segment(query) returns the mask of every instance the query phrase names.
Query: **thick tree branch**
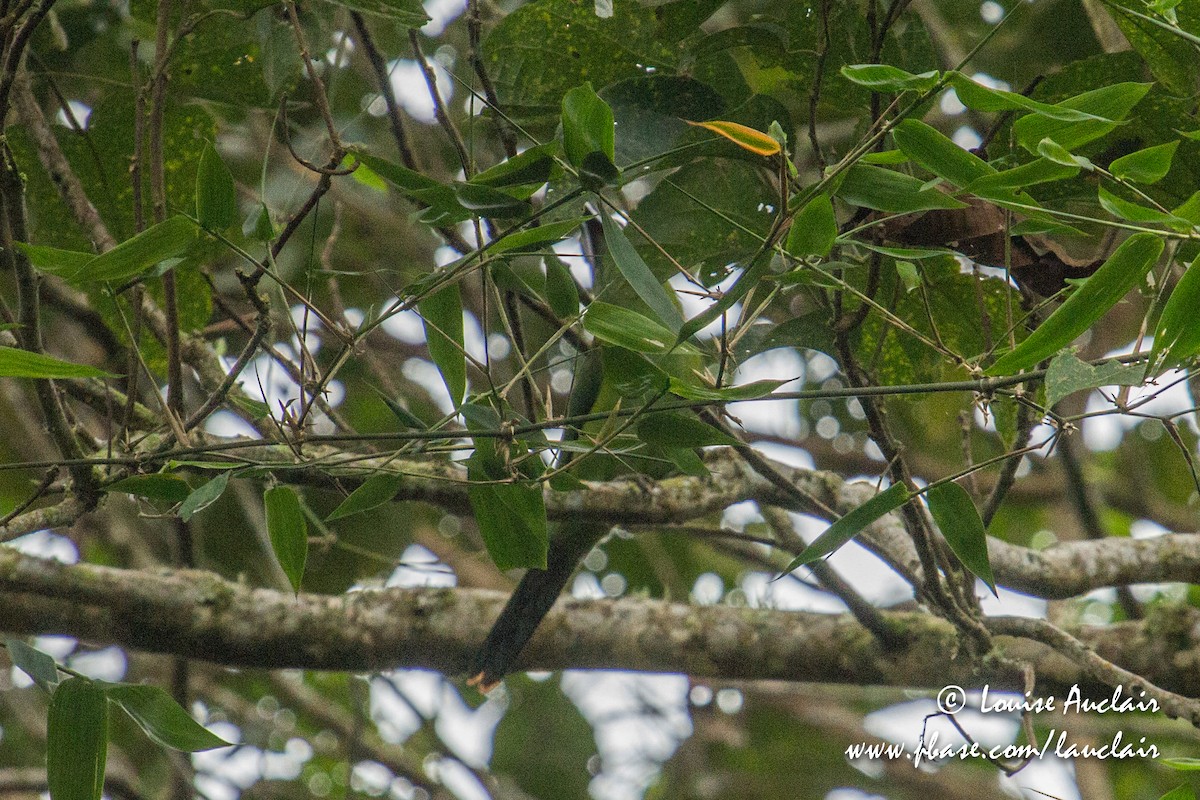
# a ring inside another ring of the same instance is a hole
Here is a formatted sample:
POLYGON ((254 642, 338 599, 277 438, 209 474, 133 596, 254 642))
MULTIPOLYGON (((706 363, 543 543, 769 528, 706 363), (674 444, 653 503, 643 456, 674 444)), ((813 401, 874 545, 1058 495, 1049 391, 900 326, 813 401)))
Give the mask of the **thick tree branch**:
MULTIPOLYGON (((339 596, 299 595, 249 587, 193 570, 146 572, 43 560, 9 550, 0 550, 0 623, 7 632, 22 634, 63 634, 137 650, 184 655, 228 666, 363 671, 417 666, 462 675, 506 597, 501 593, 461 589, 368 590, 339 596)), ((520 666, 527 669, 581 668, 673 672, 730 680, 774 680, 937 688, 949 683, 1018 687, 1021 679, 993 660, 983 665, 950 655, 960 651, 957 634, 948 623, 923 613, 888 613, 889 620, 906 631, 908 646, 884 652, 874 637, 849 616, 718 606, 698 607, 630 597, 619 601, 568 600, 558 603, 524 653, 520 666)), ((1106 660, 1166 689, 1185 695, 1200 695, 1200 675, 1192 666, 1200 652, 1197 609, 1162 609, 1146 620, 1072 632, 1106 660)), ((1034 665, 1042 692, 1056 692, 1077 683, 1089 695, 1112 693, 1090 677, 1091 671, 1037 642, 1001 637, 1006 657, 1034 665)))

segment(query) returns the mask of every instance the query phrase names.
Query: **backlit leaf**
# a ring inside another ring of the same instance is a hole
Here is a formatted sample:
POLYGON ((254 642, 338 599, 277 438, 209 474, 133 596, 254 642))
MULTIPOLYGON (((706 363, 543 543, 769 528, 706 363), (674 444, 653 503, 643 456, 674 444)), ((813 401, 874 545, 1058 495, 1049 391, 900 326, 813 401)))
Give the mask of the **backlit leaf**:
POLYGON ((785 575, 800 567, 818 560, 832 553, 852 539, 865 528, 888 513, 902 506, 910 497, 908 490, 903 484, 894 484, 840 518, 785 567, 781 574, 785 575))
POLYGON ((994 594, 998 596, 987 550, 986 532, 981 518, 974 503, 964 488, 952 481, 931 487, 926 494, 931 515, 952 550, 966 568, 985 583, 994 594))
POLYGON ((701 127, 727 139, 743 149, 762 156, 770 156, 778 154, 781 149, 779 142, 767 134, 739 123, 724 121, 713 121, 697 122, 687 121, 689 125, 701 127))

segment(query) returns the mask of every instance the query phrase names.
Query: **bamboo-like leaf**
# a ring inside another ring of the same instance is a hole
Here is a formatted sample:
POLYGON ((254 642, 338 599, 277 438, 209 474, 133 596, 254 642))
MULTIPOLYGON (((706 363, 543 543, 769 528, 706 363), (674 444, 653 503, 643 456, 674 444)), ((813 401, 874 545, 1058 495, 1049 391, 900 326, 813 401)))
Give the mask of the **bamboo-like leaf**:
POLYGON ((829 254, 838 234, 838 227, 831 199, 826 195, 819 195, 809 202, 794 218, 786 242, 786 249, 788 253, 798 258, 814 255, 823 258, 829 254))
POLYGON ((197 167, 195 194, 197 218, 202 227, 212 230, 222 230, 234 224, 238 218, 237 196, 233 177, 230 171, 211 144, 206 144, 197 167))
POLYGON ((1143 149, 1116 159, 1109 165, 1109 171, 1118 178, 1141 184, 1152 184, 1164 178, 1170 169, 1174 154, 1179 144, 1178 140, 1143 149))
POLYGON ((428 348, 431 358, 437 366, 453 403, 456 407, 463 402, 466 390, 466 370, 463 327, 463 314, 458 284, 452 284, 426 297, 417 306, 424 323, 428 348))
POLYGON ((52 657, 18 639, 8 637, 4 644, 12 663, 27 674, 38 686, 50 692, 58 681, 58 672, 56 663, 52 657))
POLYGON ((1013 132, 1019 143, 1028 150, 1036 153, 1038 145, 1044 138, 1050 138, 1069 151, 1073 150, 1114 130, 1151 88, 1151 83, 1121 83, 1086 92, 1058 103, 1058 107, 1082 111, 1110 121, 1086 120, 1075 122, 1051 119, 1044 116, 1031 114, 1018 119, 1013 126, 1013 132))
POLYGON ((268 532, 273 552, 289 581, 294 591, 299 591, 307 557, 308 547, 307 523, 296 492, 289 486, 276 486, 265 491, 263 498, 268 532))
POLYGON ((966 568, 987 585, 994 595, 998 596, 988 554, 985 528, 974 503, 964 488, 953 481, 929 488, 926 495, 930 511, 936 524, 952 550, 966 568))
POLYGON ((149 228, 88 262, 81 270, 69 279, 76 282, 124 281, 139 275, 165 260, 179 256, 195 241, 197 232, 195 224, 187 218, 180 215, 168 219, 149 228))
POLYGON ((1063 348, 1086 330, 1142 280, 1163 250, 1164 241, 1154 234, 1138 233, 1127 239, 1091 277, 1017 347, 1000 358, 986 371, 986 375, 1012 374, 1032 366, 1063 348))
POLYGON ((192 491, 188 484, 178 476, 167 472, 145 475, 132 475, 104 487, 104 491, 130 494, 136 496, 176 503, 185 501, 192 491))
POLYGON ((179 511, 180 518, 185 522, 189 522, 194 515, 218 500, 227 487, 232 472, 224 472, 191 492, 181 505, 179 511))
POLYGON ((198 752, 232 745, 198 724, 165 690, 157 686, 119 683, 105 685, 104 690, 108 697, 128 713, 150 738, 162 746, 185 752, 198 752))
POLYGON ((51 800, 101 800, 107 752, 108 701, 102 689, 94 682, 86 678, 72 677, 60 682, 54 691, 47 720, 47 781, 51 800))
POLYGON ((770 156, 778 154, 781 150, 780 143, 767 134, 750 127, 737 123, 728 121, 714 121, 696 122, 685 120, 689 125, 703 128, 731 141, 739 147, 750 152, 763 156, 770 156))
POLYGON ((940 72, 936 71, 914 74, 890 65, 878 64, 857 64, 843 66, 840 71, 845 78, 853 83, 881 92, 898 92, 908 90, 927 91, 935 87, 941 77, 940 72))
POLYGON ((894 484, 840 518, 785 567, 780 577, 789 573, 800 567, 818 560, 832 553, 851 540, 866 527, 890 512, 898 508, 910 499, 910 495, 904 484, 894 484))
POLYGON ((340 503, 337 508, 324 519, 327 523, 381 506, 391 501, 400 489, 405 479, 403 475, 391 473, 381 473, 372 476, 365 481, 340 503))
POLYGON ((1200 256, 1191 264, 1175 286, 1160 316, 1155 333, 1153 345, 1146 375, 1156 374, 1162 370, 1172 368, 1186 362, 1200 352, 1200 321, 1197 317, 1200 310, 1200 256))
POLYGON ((28 351, 23 349, 4 346, 0 346, 0 377, 41 379, 94 378, 110 378, 115 376, 97 368, 65 361, 49 356, 28 351))
POLYGON ((915 162, 936 175, 960 187, 964 187, 985 176, 994 174, 996 170, 978 157, 958 146, 951 140, 927 124, 914 119, 907 119, 898 124, 893 132, 896 145, 915 162))
POLYGON ((907 174, 876 167, 857 164, 849 168, 835 195, 851 205, 892 213, 906 213, 936 209, 956 209, 967 208, 966 204, 937 189, 923 189, 924 182, 907 174))
POLYGON ((675 335, 684 324, 679 308, 626 237, 621 227, 606 214, 600 215, 606 243, 619 270, 637 294, 655 314, 659 321, 665 324, 675 335))

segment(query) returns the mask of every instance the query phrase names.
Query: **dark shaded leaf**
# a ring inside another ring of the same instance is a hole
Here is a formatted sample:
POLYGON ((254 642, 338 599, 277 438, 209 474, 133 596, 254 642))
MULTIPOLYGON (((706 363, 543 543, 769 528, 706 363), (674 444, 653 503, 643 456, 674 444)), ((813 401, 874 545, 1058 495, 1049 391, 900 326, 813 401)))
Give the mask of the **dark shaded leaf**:
POLYGON ((865 528, 888 513, 902 506, 910 497, 907 488, 901 484, 894 484, 840 518, 785 567, 780 576, 788 574, 798 568, 818 560, 832 553, 852 539, 865 528))
POLYGON ((3 642, 13 664, 23 671, 39 686, 50 692, 58 681, 58 672, 56 664, 52 657, 18 639, 8 638, 3 642))
POLYGON ((930 488, 926 494, 929 507, 934 520, 951 549, 966 568, 985 583, 994 595, 998 596, 988 555, 986 531, 976 507, 969 494, 958 483, 948 482, 930 488))
POLYGON ((231 473, 224 472, 190 493, 181 506, 178 513, 183 522, 188 522, 197 513, 218 500, 227 488, 231 473))
POLYGON ((123 281, 139 275, 165 260, 179 256, 195 241, 197 232, 195 224, 184 216, 175 216, 153 226, 93 259, 81 270, 68 279, 77 282, 123 281))
POLYGON ((831 250, 838 233, 837 221, 830 198, 825 195, 819 195, 808 203, 794 218, 786 242, 786 249, 788 253, 798 258, 814 255, 820 257, 826 257, 831 250))
POLYGON ((124 493, 156 500, 162 500, 173 503, 180 503, 187 499, 192 490, 188 484, 179 476, 168 473, 158 473, 145 475, 132 475, 105 486, 103 491, 124 493))
POLYGON ((51 800, 101 800, 107 752, 108 702, 102 689, 94 682, 85 678, 71 677, 58 684, 52 697, 47 724, 47 780, 51 800))
POLYGON ((165 690, 156 686, 119 683, 105 685, 104 690, 108 697, 132 717, 151 739, 160 745, 184 752, 199 752, 232 745, 198 724, 165 690))
POLYGON ((429 352, 432 359, 437 366, 455 407, 462 403, 466 392, 466 368, 463 332, 463 314, 458 284, 452 284, 428 296, 417 305, 424 324, 429 352))
POLYGON ((294 591, 298 592, 304 572, 308 549, 308 534, 307 523, 297 493, 289 486, 276 486, 265 491, 263 498, 268 532, 273 551, 294 591))
POLYGON ((233 225, 238 220, 238 210, 236 190, 232 174, 212 145, 208 143, 202 153, 197 169, 196 184, 196 211, 199 224, 206 229, 215 230, 222 230, 233 225))
POLYGON ((731 446, 739 444, 736 439, 691 415, 675 412, 650 411, 636 425, 637 436, 646 443, 665 447, 680 448, 690 448, 714 445, 724 445, 731 446))
POLYGON ((1016 348, 1000 358, 985 373, 989 375, 1011 374, 1030 367, 1064 347, 1086 330, 1142 280, 1163 250, 1164 240, 1152 234, 1138 233, 1126 240, 1092 276, 1016 348))
POLYGON ((403 475, 390 473, 380 473, 370 477, 365 481, 348 496, 324 519, 327 523, 375 508, 391 501, 400 489, 405 480, 403 475))

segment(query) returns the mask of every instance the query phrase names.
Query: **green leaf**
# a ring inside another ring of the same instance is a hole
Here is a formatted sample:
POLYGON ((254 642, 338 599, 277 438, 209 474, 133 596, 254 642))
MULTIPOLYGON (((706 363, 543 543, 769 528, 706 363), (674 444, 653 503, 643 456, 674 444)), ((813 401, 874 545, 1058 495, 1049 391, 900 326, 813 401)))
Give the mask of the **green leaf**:
POLYGON ((494 479, 484 467, 478 452, 468 460, 468 476, 473 483, 468 486, 468 497, 488 553, 498 568, 504 570, 521 567, 545 569, 549 542, 544 502, 540 483, 476 483, 494 479))
POLYGON ((1146 373, 1148 375, 1183 364, 1200 352, 1200 323, 1197 319, 1197 311, 1200 307, 1200 256, 1188 268, 1175 286, 1160 315, 1154 337, 1153 345, 1146 373))
POLYGON ((166 747, 185 752, 198 752, 232 745, 198 724, 165 690, 157 686, 119 683, 105 685, 104 689, 109 699, 118 704, 143 730, 155 742, 166 747))
POLYGON ((506 252, 536 251, 561 240, 575 231, 586 218, 574 218, 567 220, 550 223, 533 228, 516 232, 503 237, 489 246, 488 253, 494 255, 506 252))
POLYGON ((1200 758, 1188 757, 1173 757, 1169 758, 1163 758, 1158 762, 1178 771, 1200 771, 1200 758))
POLYGON ((637 294, 655 314, 659 321, 665 324, 672 332, 672 340, 683 324, 683 319, 675 302, 659 282, 626 237, 622 228, 604 212, 600 216, 607 246, 619 270, 637 294))
POLYGON ((224 472, 191 492, 181 505, 179 511, 180 518, 185 522, 189 522, 194 515, 218 500, 227 488, 232 472, 224 472))
POLYGON ((406 196, 427 208, 423 218, 428 224, 451 224, 469 219, 472 214, 458 201, 454 188, 428 177, 423 174, 373 155, 360 148, 353 148, 348 155, 345 166, 352 166, 356 161, 366 164, 371 170, 406 196))
POLYGON ((1192 787, 1186 784, 1182 784, 1161 796, 1158 800, 1196 800, 1196 796, 1192 787))
POLYGON ((1052 159, 1043 157, 1029 163, 1007 170, 985 176, 973 181, 964 188, 969 192, 985 199, 995 193, 1003 200, 1011 197, 1013 189, 1021 189, 1028 186, 1068 179, 1078 174, 1080 170, 1080 164, 1067 165, 1052 159))
POLYGON ((404 475, 390 473, 380 473, 370 477, 357 488, 332 512, 325 519, 326 523, 367 511, 390 502, 397 494, 404 482, 404 475))
POLYGON ((150 499, 179 503, 187 499, 191 493, 191 488, 183 479, 176 475, 168 473, 157 473, 145 475, 132 475, 105 486, 103 491, 129 494, 150 499))
POLYGON ((456 182, 453 186, 454 198, 467 210, 482 217, 501 219, 527 216, 531 207, 527 201, 490 186, 465 182, 456 182))
POLYGON ((94 682, 85 678, 71 677, 58 684, 54 691, 48 715, 47 732, 47 780, 51 800, 101 800, 107 751, 108 702, 102 689, 94 682))
POLYGON ((636 352, 647 353, 665 353, 671 350, 676 338, 674 333, 658 323, 632 310, 594 300, 588 307, 583 317, 584 328, 601 340, 636 352))
POLYGON ((765 397, 784 384, 788 382, 787 380, 762 380, 739 386, 716 389, 688 384, 675 377, 671 377, 669 386, 671 392, 685 399, 705 401, 717 401, 732 402, 757 399, 765 397))
POLYGON ((568 319, 575 317, 579 312, 579 297, 578 288, 568 267, 558 257, 551 257, 545 260, 546 274, 546 296, 551 309, 559 318, 568 319))
POLYGON ((998 596, 988 554, 985 528, 974 503, 965 489, 952 481, 929 488, 926 494, 927 500, 933 519, 952 550, 966 568, 985 583, 994 595, 998 596))
POLYGON ((925 92, 936 86, 941 77, 939 71, 929 71, 916 75, 893 66, 877 64, 844 65, 839 71, 845 78, 853 83, 881 92, 898 92, 909 90, 925 92))
POLYGON ((61 249, 47 246, 32 245, 22 242, 13 242, 14 246, 26 255, 32 265, 36 270, 61 277, 67 278, 78 273, 96 258, 95 254, 61 249))
POLYGON ((569 162, 576 167, 583 166, 585 158, 593 153, 600 153, 612 164, 615 160, 615 133, 613 112, 610 106, 595 93, 590 82, 566 92, 562 100, 562 119, 564 151, 569 162))
POLYGON ((197 218, 201 226, 210 230, 222 230, 233 225, 238 220, 238 207, 236 190, 232 174, 211 144, 206 144, 197 167, 195 194, 197 218))
POLYGON ((839 232, 831 199, 826 195, 819 195, 808 203, 794 218, 785 245, 787 252, 798 258, 814 255, 822 258, 828 256, 839 232))
POLYGON ((466 368, 463 332, 463 314, 458 284, 452 284, 425 298, 417 305, 424 324, 430 356, 437 366, 453 403, 456 407, 463 402, 466 391, 466 368))
POLYGON ((332 4, 341 6, 362 12, 391 19, 409 28, 419 28, 426 24, 430 18, 425 12, 421 0, 329 0, 332 4))
POLYGON ((637 437, 646 443, 663 447, 690 448, 717 445, 735 446, 739 443, 736 439, 691 415, 674 412, 650 411, 636 426, 637 437))
POLYGON ((1050 119, 1069 122, 1078 122, 1086 120, 1105 122, 1111 121, 1086 112, 1061 105, 1052 105, 1036 101, 1019 94, 985 86, 958 72, 953 72, 950 81, 960 101, 966 106, 974 110, 988 112, 1026 110, 1050 119))
POLYGON ((281 485, 266 490, 263 497, 268 532, 273 551, 294 591, 299 592, 308 552, 308 538, 307 523, 297 494, 291 487, 281 485))
POLYGON ((785 567, 780 576, 788 574, 798 568, 818 560, 832 553, 852 539, 865 528, 888 513, 902 506, 910 497, 908 490, 903 484, 894 484, 840 518, 785 567))
POLYGON ((1061 145, 1049 138, 1044 138, 1037 144, 1037 153, 1052 162, 1069 168, 1074 167, 1083 168, 1091 171, 1095 167, 1089 159, 1073 154, 1061 145))
POLYGON ((1035 364, 1060 350, 1086 330, 1142 280, 1163 250, 1164 241, 1154 234, 1138 233, 1128 238, 1092 276, 1016 348, 1000 358, 986 371, 987 375, 1012 374, 1035 364))
POLYGON ((469 182, 499 188, 525 186, 540 186, 550 180, 555 172, 554 147, 548 144, 532 147, 519 154, 473 176, 469 182))
POLYGON ((950 209, 967 208, 966 204, 937 189, 922 190, 924 182, 911 176, 892 170, 858 164, 848 170, 836 193, 839 198, 852 205, 892 213, 906 213, 936 209, 950 209))
POLYGON ((51 692, 58 681, 58 672, 56 664, 52 657, 18 639, 12 638, 6 638, 4 643, 12 663, 28 675, 39 687, 51 692))
POLYGON ((35 379, 76 378, 110 378, 115 376, 93 367, 65 361, 49 356, 30 352, 23 349, 4 346, 0 346, 0 377, 31 378, 35 379))
POLYGON ((1013 125, 1013 134, 1021 145, 1031 152, 1037 153, 1038 144, 1045 138, 1049 138, 1070 151, 1105 135, 1118 127, 1119 123, 1148 92, 1152 84, 1127 82, 1104 87, 1086 92, 1058 103, 1059 107, 1081 111, 1112 121, 1089 120, 1069 122, 1038 115, 1027 115, 1017 120, 1013 125))
POLYGON ((77 282, 124 281, 139 275, 165 260, 179 256, 195 241, 197 230, 193 222, 186 217, 178 215, 148 228, 139 234, 91 260, 84 268, 68 279, 77 282))
POLYGON ((1144 368, 1133 365, 1124 365, 1113 359, 1097 367, 1082 361, 1072 354, 1065 352, 1054 357, 1050 363, 1045 379, 1046 399, 1046 407, 1052 407, 1060 400, 1073 393, 1109 385, 1138 385, 1143 382, 1144 368))
POLYGON ((898 124, 892 134, 897 146, 917 164, 957 186, 964 187, 978 179, 996 173, 995 169, 978 157, 958 146, 951 140, 927 124, 914 119, 907 119, 898 124))
POLYGON ((1109 171, 1117 178, 1140 184, 1152 184, 1164 178, 1170 169, 1174 154, 1179 144, 1178 140, 1164 144, 1150 147, 1118 158, 1110 164, 1109 171))
POLYGON ((1189 220, 1176 217, 1153 208, 1128 201, 1114 194, 1102 186, 1098 190, 1098 201, 1103 209, 1114 216, 1131 222, 1151 224, 1160 224, 1182 232, 1190 231, 1192 224, 1189 220))

